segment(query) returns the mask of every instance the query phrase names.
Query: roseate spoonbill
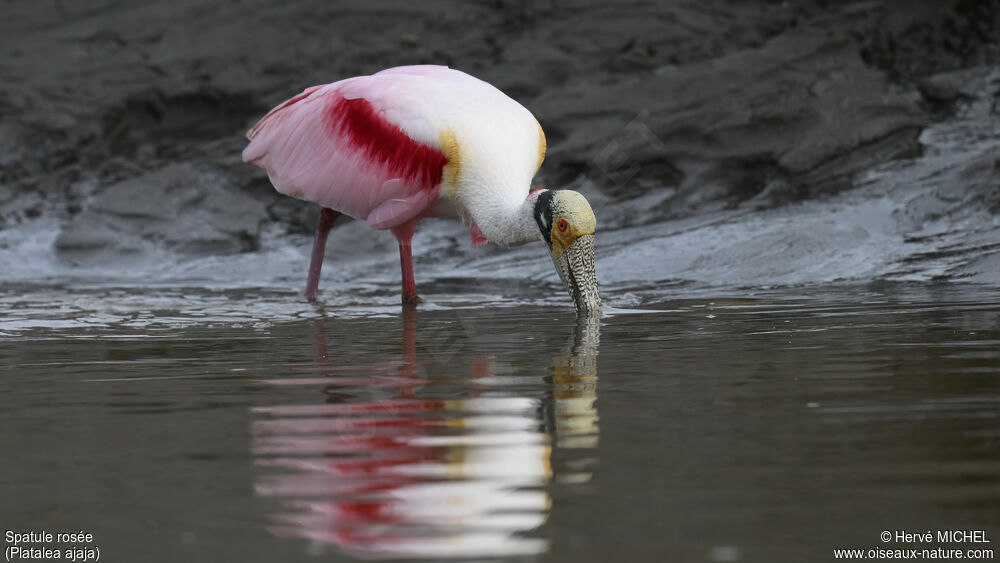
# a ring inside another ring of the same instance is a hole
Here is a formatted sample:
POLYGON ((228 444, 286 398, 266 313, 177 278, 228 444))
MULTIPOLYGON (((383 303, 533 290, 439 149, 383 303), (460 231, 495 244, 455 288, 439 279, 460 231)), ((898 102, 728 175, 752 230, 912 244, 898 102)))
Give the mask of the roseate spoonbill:
POLYGON ((442 66, 423 65, 398 67, 307 89, 271 110, 246 134, 250 142, 242 154, 243 160, 264 168, 279 193, 320 204, 323 208, 316 230, 306 291, 307 299, 315 300, 327 237, 334 221, 341 214, 364 220, 375 229, 390 229, 399 243, 404 303, 419 303, 412 269, 411 240, 418 221, 424 217, 458 215, 468 222, 473 245, 492 242, 505 247, 541 240, 546 243, 559 274, 581 312, 601 310, 594 266, 594 236, 596 219, 585 197, 571 190, 530 190, 530 182, 544 158, 546 143, 541 127, 529 111, 491 85, 462 72, 442 66))

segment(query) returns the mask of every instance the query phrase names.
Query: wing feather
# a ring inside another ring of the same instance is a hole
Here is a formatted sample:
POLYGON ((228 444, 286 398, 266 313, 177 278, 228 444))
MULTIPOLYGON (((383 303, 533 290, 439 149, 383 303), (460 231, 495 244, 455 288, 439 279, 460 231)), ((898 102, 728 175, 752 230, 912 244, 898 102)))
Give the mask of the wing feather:
POLYGON ((426 96, 415 96, 404 82, 440 72, 441 66, 380 73, 309 88, 273 109, 248 131, 249 144, 243 152, 243 160, 265 168, 276 189, 281 193, 316 203, 372 223, 379 228, 391 228, 419 214, 437 199, 444 167, 448 161, 438 144, 440 123, 432 101, 426 96), (373 217, 369 217, 376 209, 382 209, 373 217))

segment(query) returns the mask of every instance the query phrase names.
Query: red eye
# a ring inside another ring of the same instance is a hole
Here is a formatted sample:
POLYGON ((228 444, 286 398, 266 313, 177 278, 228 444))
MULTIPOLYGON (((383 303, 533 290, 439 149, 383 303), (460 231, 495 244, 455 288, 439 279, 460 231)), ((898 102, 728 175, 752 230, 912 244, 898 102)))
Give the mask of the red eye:
POLYGON ((567 228, 567 222, 564 220, 559 220, 557 224, 559 230, 564 232, 567 228))

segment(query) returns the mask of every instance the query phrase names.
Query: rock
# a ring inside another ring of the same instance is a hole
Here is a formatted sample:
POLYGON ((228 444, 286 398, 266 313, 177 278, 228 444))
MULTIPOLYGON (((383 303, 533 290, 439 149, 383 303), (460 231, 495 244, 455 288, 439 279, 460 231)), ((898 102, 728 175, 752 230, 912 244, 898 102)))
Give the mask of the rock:
POLYGON ((774 38, 759 48, 744 50, 678 68, 672 67, 648 77, 634 77, 585 88, 577 81, 544 93, 534 106, 545 121, 563 124, 566 141, 551 148, 554 161, 570 162, 569 172, 555 183, 573 181, 572 175, 584 173, 599 187, 624 198, 637 197, 656 187, 679 186, 676 195, 662 205, 660 217, 677 217, 732 206, 768 191, 771 205, 834 192, 851 187, 852 175, 880 161, 916 153, 919 146, 917 136, 927 119, 912 99, 896 92, 883 74, 866 66, 852 41, 828 37, 817 30, 806 29, 774 38))
POLYGON ((966 282, 979 283, 995 285, 1000 279, 1000 252, 995 247, 988 249, 984 248, 978 256, 974 256, 967 263, 949 271, 950 277, 966 282))
POLYGON ((165 250, 189 257, 229 254, 253 250, 259 246, 259 230, 267 215, 264 203, 242 194, 229 183, 226 175, 218 167, 183 163, 169 165, 158 170, 127 180, 119 182, 100 191, 83 211, 72 218, 63 228, 55 242, 56 250, 60 258, 72 264, 92 266, 120 262, 124 256, 129 263, 147 263, 160 258, 165 250))
POLYGON ((1000 55, 1000 0, 967 1, 951 0, 887 0, 874 10, 877 15, 870 31, 862 39, 864 45, 861 54, 868 63, 887 72, 893 78, 901 80, 918 80, 936 73, 989 64, 1000 55))

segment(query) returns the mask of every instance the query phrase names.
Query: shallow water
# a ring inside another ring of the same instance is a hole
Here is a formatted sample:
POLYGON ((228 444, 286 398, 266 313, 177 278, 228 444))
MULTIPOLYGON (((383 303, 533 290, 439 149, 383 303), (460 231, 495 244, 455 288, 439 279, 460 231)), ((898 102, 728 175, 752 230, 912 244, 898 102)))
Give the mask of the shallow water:
POLYGON ((993 291, 969 286, 888 286, 737 292, 690 299, 636 298, 643 309, 617 310, 599 320, 579 322, 569 309, 536 304, 509 307, 434 305, 402 313, 398 307, 310 307, 293 294, 245 291, 96 289, 72 292, 57 288, 8 288, 0 293, 0 389, 4 402, 1 522, 10 530, 85 530, 108 561, 254 561, 373 558, 536 559, 558 561, 784 561, 831 560, 833 547, 908 547, 879 542, 882 530, 984 529, 993 546, 1000 534, 1000 311, 993 291))

